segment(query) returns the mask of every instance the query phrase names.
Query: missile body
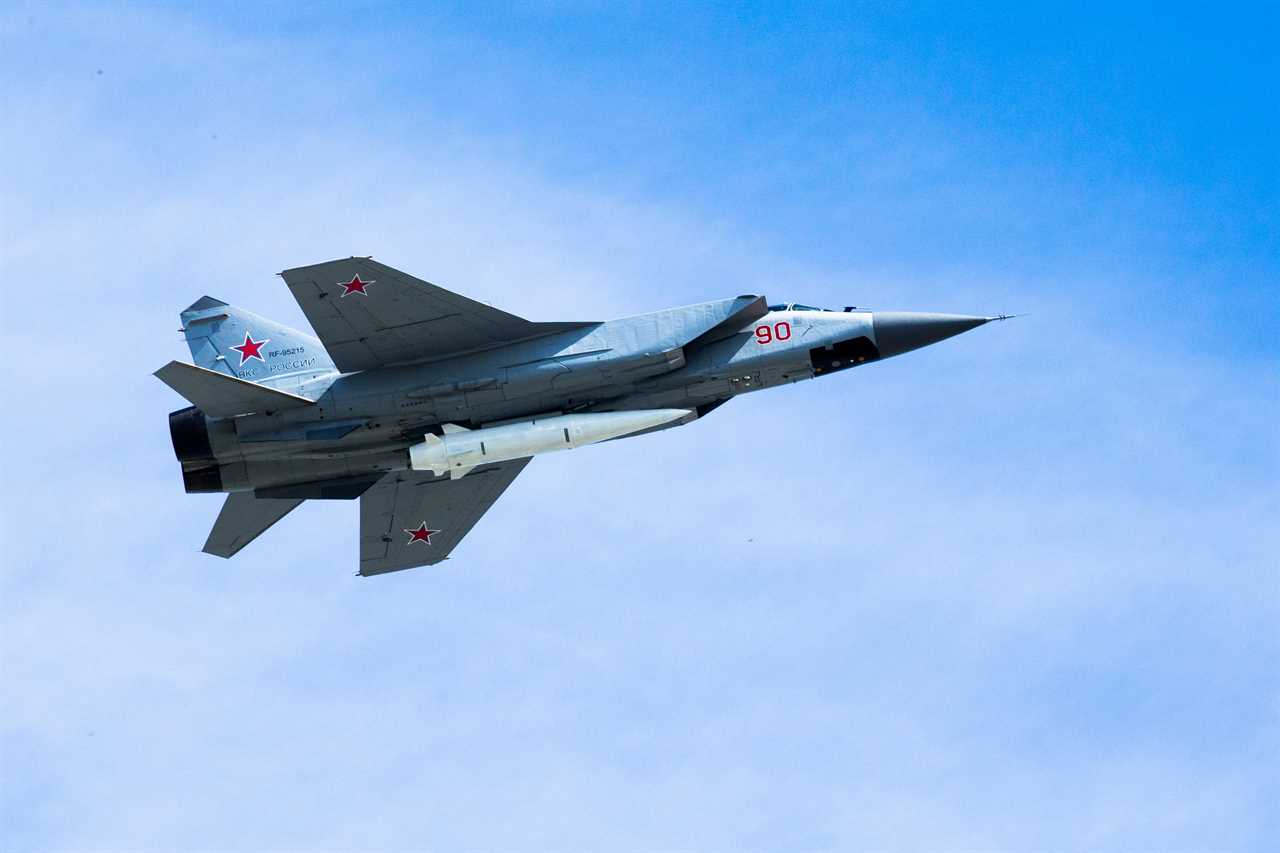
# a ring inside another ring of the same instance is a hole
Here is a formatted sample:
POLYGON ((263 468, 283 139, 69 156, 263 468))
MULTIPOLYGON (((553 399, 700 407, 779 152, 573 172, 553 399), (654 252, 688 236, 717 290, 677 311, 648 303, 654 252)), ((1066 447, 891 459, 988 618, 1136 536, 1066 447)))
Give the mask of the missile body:
POLYGON ((410 466, 413 470, 429 470, 438 475, 448 472, 453 480, 464 476, 477 465, 500 462, 583 446, 663 425, 693 414, 685 408, 556 415, 472 430, 453 424, 443 425, 444 436, 426 435, 424 441, 409 448, 410 466))

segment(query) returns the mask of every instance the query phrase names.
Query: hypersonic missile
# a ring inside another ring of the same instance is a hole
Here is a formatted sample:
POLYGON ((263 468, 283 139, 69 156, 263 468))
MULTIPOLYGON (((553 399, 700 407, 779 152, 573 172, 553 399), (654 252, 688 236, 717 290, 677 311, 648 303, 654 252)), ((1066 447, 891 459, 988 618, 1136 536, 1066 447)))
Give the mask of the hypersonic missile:
POLYGON ((628 435, 675 421, 693 414, 687 408, 573 414, 542 417, 472 430, 453 424, 443 424, 443 436, 427 434, 424 441, 409 448, 410 466, 413 470, 429 470, 439 476, 448 471, 452 480, 464 476, 477 465, 501 462, 578 447, 628 435))

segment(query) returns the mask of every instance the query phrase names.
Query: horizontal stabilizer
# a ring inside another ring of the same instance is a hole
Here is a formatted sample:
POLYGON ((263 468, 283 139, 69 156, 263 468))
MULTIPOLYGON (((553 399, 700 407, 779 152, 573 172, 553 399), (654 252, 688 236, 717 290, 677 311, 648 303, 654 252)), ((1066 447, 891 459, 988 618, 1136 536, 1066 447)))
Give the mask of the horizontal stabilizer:
POLYGON ((231 557, 303 502, 302 499, 258 499, 247 493, 233 493, 228 496, 202 550, 206 553, 225 558, 231 557))
POLYGON ((304 397, 273 389, 190 364, 173 361, 153 374, 160 379, 209 416, 226 417, 255 413, 265 413, 312 405, 313 401, 304 397))

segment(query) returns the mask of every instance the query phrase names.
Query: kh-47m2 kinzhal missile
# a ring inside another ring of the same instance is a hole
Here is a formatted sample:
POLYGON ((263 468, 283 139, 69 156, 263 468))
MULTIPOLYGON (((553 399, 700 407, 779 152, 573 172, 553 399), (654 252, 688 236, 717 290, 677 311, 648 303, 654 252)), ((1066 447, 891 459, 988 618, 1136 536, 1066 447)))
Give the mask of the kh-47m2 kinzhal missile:
POLYGON ((194 405, 169 414, 170 432, 187 491, 229 494, 203 550, 229 558, 306 499, 360 500, 359 574, 374 575, 443 561, 534 456, 687 424, 739 394, 834 373, 941 341, 1000 317, 815 308, 794 303, 769 305, 762 296, 744 295, 605 322, 529 322, 365 258, 354 257, 281 272, 318 337, 299 332, 205 295, 180 314, 194 364, 172 361, 155 374, 194 405))
POLYGON ((453 424, 442 424, 443 437, 426 434, 423 442, 409 448, 410 469, 428 470, 438 475, 449 473, 452 479, 459 479, 480 464, 511 461, 560 450, 564 450, 634 434, 662 426, 693 414, 685 408, 608 412, 589 412, 541 417, 472 430, 453 424))

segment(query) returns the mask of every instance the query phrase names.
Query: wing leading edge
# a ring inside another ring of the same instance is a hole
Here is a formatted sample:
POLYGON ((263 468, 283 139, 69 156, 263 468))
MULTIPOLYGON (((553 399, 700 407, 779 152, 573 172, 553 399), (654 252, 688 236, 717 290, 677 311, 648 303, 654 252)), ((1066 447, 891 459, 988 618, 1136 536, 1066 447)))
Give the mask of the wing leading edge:
POLYGON ((434 564, 444 560, 531 460, 524 458, 503 463, 479 467, 464 479, 439 479, 429 472, 400 471, 387 474, 360 497, 360 575, 367 576, 434 564))
POLYGON ((354 257, 285 270, 281 274, 339 371, 350 372, 429 359, 595 325, 591 323, 535 323, 462 296, 367 258, 354 257))

